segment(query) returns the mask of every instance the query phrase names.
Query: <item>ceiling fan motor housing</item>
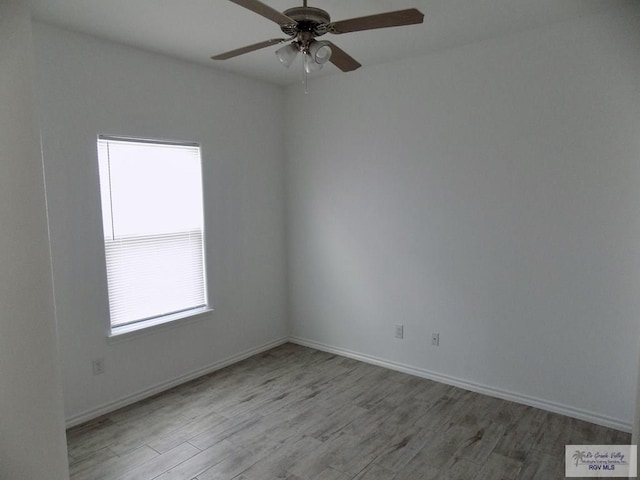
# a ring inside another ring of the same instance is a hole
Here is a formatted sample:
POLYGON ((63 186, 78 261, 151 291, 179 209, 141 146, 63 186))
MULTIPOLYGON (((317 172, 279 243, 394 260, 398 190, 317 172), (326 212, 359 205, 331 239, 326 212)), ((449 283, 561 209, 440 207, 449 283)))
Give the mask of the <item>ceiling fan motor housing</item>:
POLYGON ((321 9, 312 7, 295 7, 282 12, 288 17, 296 21, 297 25, 281 25, 281 30, 286 34, 290 36, 296 36, 301 32, 312 32, 314 37, 324 35, 327 31, 327 26, 331 21, 330 16, 327 12, 321 9))

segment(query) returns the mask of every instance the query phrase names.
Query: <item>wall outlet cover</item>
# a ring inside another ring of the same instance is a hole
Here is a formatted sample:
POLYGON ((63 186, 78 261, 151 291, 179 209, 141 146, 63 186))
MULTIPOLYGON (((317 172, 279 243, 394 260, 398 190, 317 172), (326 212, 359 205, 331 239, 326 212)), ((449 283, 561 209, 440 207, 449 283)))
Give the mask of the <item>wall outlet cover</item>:
POLYGON ((101 359, 94 359, 92 363, 93 375, 99 375, 104 373, 104 359, 100 358, 101 359))
POLYGON ((395 328, 395 338, 403 339, 403 325, 396 325, 395 328))

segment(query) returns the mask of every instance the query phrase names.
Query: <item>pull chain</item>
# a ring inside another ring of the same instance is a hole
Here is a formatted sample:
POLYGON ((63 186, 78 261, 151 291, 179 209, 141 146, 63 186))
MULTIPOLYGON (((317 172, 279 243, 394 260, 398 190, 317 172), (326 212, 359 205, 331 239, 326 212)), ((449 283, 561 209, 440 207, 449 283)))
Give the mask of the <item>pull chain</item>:
POLYGON ((302 57, 302 66, 303 78, 302 82, 304 86, 304 90, 305 94, 308 94, 308 75, 305 64, 306 60, 305 54, 303 54, 302 57))

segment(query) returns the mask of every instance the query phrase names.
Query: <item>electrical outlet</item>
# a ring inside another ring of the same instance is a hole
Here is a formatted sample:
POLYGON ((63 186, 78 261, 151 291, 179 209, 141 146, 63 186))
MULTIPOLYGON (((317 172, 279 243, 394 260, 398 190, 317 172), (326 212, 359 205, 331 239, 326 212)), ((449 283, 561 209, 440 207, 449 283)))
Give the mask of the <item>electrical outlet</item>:
POLYGON ((403 339, 403 325, 395 325, 395 338, 403 339))
POLYGON ((93 373, 93 375, 99 375, 104 373, 104 360, 105 359, 102 358, 98 359, 94 359, 92 363, 93 373))
POLYGON ((439 346, 439 333, 433 333, 431 339, 431 344, 434 346, 439 346))

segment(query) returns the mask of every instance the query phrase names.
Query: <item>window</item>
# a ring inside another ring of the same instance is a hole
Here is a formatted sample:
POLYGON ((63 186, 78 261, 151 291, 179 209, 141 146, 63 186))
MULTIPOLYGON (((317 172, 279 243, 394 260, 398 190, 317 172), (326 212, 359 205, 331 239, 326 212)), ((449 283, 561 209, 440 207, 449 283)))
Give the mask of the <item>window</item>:
POLYGON ((189 144, 98 136, 98 155, 109 300, 112 333, 119 333, 161 323, 202 311, 207 309, 206 281, 204 257, 204 231, 200 147, 196 144, 189 144))

